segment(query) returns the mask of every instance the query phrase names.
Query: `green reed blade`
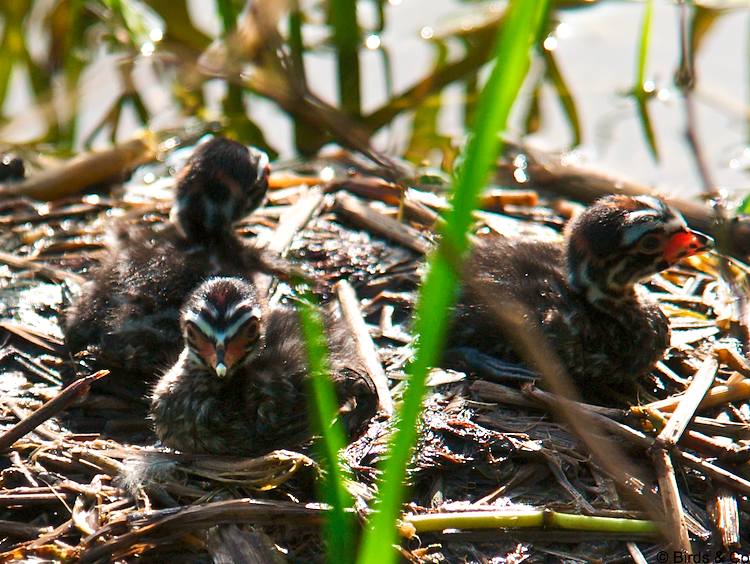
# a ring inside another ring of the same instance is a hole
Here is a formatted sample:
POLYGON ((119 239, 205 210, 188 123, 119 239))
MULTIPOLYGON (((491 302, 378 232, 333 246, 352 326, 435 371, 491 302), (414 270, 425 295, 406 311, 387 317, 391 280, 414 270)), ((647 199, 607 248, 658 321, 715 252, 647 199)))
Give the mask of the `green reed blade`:
POLYGON ((638 91, 642 91, 645 80, 645 73, 648 55, 650 40, 650 32, 653 15, 653 0, 647 0, 644 11, 641 27, 641 34, 640 38, 637 65, 636 87, 638 91))
POLYGON ((475 124, 467 148, 463 165, 455 181, 452 210, 448 214, 439 249, 432 255, 418 303, 415 327, 418 345, 415 357, 408 369, 409 380, 398 415, 398 424, 390 443, 373 515, 365 532, 358 560, 360 564, 381 564, 395 561, 396 553, 391 547, 397 540, 395 527, 404 494, 404 480, 412 449, 416 440, 428 369, 438 361, 447 328, 448 310, 454 302, 458 277, 456 268, 468 247, 467 233, 472 221, 472 214, 502 143, 498 134, 504 130, 511 108, 528 70, 530 51, 547 11, 547 1, 532 2, 512 0, 494 52, 495 65, 481 94, 475 124))
POLYGON ((360 112, 360 66, 359 62, 360 30, 357 17, 357 0, 331 0, 329 4, 330 14, 330 22, 333 27, 333 41, 337 50, 339 93, 341 106, 348 114, 358 116, 360 112))
POLYGON ((216 0, 216 7, 222 26, 222 33, 225 37, 229 32, 235 28, 237 22, 238 12, 232 0, 216 0))
POLYGON ((582 141, 582 132, 576 103, 563 75, 558 66, 553 52, 546 49, 542 49, 546 66, 546 76, 550 81, 557 95, 568 123, 573 134, 573 139, 570 147, 576 147, 580 145, 582 141))
POLYGON ((348 474, 340 462, 338 454, 346 445, 345 435, 340 423, 337 419, 338 406, 335 391, 329 377, 330 374, 324 328, 320 314, 309 295, 297 305, 297 309, 306 343, 310 373, 309 385, 312 391, 311 408, 311 418, 313 426, 322 437, 320 445, 326 471, 322 488, 323 499, 332 507, 327 519, 324 532, 327 543, 327 556, 329 562, 351 562, 354 552, 354 514, 346 511, 353 506, 352 498, 345 486, 348 474))

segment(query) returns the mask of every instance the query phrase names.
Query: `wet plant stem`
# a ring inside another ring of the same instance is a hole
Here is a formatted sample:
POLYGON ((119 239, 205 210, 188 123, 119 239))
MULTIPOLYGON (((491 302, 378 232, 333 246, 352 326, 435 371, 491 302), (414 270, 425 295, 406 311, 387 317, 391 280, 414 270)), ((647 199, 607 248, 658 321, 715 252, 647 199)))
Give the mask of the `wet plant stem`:
POLYGON ((529 511, 475 511, 413 515, 405 516, 404 521, 414 526, 417 533, 454 529, 535 528, 558 529, 615 533, 648 534, 658 535, 659 530, 655 522, 648 520, 617 518, 568 514, 546 509, 529 511))

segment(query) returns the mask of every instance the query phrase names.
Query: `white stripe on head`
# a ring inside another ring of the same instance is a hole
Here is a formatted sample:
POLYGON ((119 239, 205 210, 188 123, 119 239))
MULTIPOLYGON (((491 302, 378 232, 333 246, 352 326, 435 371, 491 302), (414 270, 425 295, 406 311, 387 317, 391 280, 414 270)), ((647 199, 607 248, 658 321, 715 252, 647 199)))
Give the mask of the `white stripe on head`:
POLYGON ((232 338, 241 327, 250 319, 254 317, 259 318, 260 312, 258 308, 253 308, 253 310, 246 312, 227 328, 221 331, 217 331, 198 314, 188 314, 185 320, 196 325, 202 333, 213 340, 218 343, 223 343, 232 338))
POLYGON ((198 313, 192 312, 188 312, 185 317, 186 321, 190 322, 197 326, 203 334, 207 336, 212 338, 215 336, 215 332, 212 326, 198 313))
POLYGON ((606 284, 607 288, 620 288, 621 286, 620 284, 616 284, 615 281, 616 277, 622 272, 625 267, 625 261, 620 261, 616 266, 609 271, 607 275, 606 284))
POLYGON ((259 317, 261 313, 258 307, 254 306, 254 302, 248 299, 249 300, 243 300, 239 302, 232 304, 227 310, 225 314, 227 318, 231 317, 238 309, 246 307, 251 306, 253 314, 259 317))
POLYGON ((624 245, 628 246, 633 244, 646 234, 651 231, 659 230, 667 234, 669 234, 687 229, 687 225, 683 217, 677 212, 668 207, 663 205, 657 199, 647 196, 640 196, 637 200, 646 199, 660 203, 661 211, 655 209, 639 210, 627 213, 625 217, 628 224, 635 224, 626 228, 622 241, 624 245), (644 220, 644 218, 651 218, 653 221, 644 220))
POLYGON ((633 244, 645 235, 652 231, 660 231, 664 228, 664 224, 654 223, 644 223, 639 225, 629 227, 624 231, 622 242, 625 246, 629 246, 633 244))
POLYGON ((256 182, 262 180, 266 174, 266 167, 269 166, 269 158, 267 154, 262 151, 256 150, 259 156, 257 167, 257 171, 256 182))
POLYGON ((659 199, 655 197, 647 195, 640 195, 642 196, 637 196, 633 199, 651 208, 660 212, 666 211, 666 205, 659 199))
POLYGON ((227 339, 233 337, 238 330, 247 320, 257 316, 255 315, 255 311, 248 311, 235 321, 231 326, 227 327, 224 331, 217 333, 216 337, 217 341, 227 339))
POLYGON ((202 305, 203 307, 209 311, 209 312, 213 317, 218 319, 219 315, 219 311, 214 304, 209 301, 205 301, 202 305))
POLYGON ((656 219, 662 216, 662 212, 652 209, 645 210, 640 210, 629 212, 625 215, 626 222, 630 223, 634 223, 641 219, 646 218, 652 218, 656 219))

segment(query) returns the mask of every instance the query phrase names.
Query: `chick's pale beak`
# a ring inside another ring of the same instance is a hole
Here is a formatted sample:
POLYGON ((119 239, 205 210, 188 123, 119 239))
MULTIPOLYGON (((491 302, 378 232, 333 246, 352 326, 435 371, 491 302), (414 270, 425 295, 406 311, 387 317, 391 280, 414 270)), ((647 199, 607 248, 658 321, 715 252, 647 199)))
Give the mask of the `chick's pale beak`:
POLYGON ((691 230, 686 230, 675 233, 671 236, 664 250, 664 258, 670 265, 675 263, 682 259, 702 252, 712 247, 712 239, 709 237, 699 232, 691 230))
POLYGON ((224 345, 216 347, 216 360, 215 364, 214 369, 216 373, 219 378, 225 378, 227 371, 227 367, 225 363, 224 354, 224 345))

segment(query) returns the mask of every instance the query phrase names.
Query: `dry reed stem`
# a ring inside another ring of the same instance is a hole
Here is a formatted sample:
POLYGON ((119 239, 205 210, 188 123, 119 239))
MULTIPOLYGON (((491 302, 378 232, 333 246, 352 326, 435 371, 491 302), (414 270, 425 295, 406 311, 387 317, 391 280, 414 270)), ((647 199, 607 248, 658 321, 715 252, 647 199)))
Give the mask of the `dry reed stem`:
MULTIPOLYGON (((710 389, 699 405, 696 411, 700 411, 727 404, 736 401, 750 399, 750 378, 744 378, 730 384, 723 384, 717 385, 710 389)), ((662 412, 668 414, 675 411, 684 397, 684 394, 679 394, 641 406, 632 407, 631 410, 635 415, 646 414, 656 411, 662 412)))
POLYGON ((288 525, 318 526, 326 510, 315 504, 306 504, 276 501, 272 502, 249 499, 234 499, 230 500, 188 506, 144 516, 141 520, 128 519, 135 529, 98 545, 93 545, 94 541, 113 530, 120 523, 112 522, 84 540, 84 544, 90 546, 80 554, 80 562, 94 562, 104 558, 115 558, 124 550, 136 544, 142 544, 145 550, 152 541, 173 534, 182 536, 192 531, 204 529, 223 523, 272 524, 278 522, 288 525))
POLYGON ((645 557, 638 547, 636 543, 631 542, 626 543, 628 551, 630 555, 633 560, 634 564, 648 564, 648 563, 645 557))
POLYGON ((674 470, 669 454, 664 448, 656 448, 652 453, 651 457, 656 471, 659 488, 664 509, 664 517, 669 527, 671 533, 669 537, 674 551, 680 551, 687 554, 693 553, 689 538, 684 511, 681 501, 674 470))
POLYGON ((85 278, 72 272, 56 268, 41 264, 31 259, 0 251, 0 262, 17 269, 25 269, 36 273, 52 281, 59 282, 66 280, 73 282, 80 285, 85 281, 85 278))
MULTIPOLYGON (((709 477, 726 485, 745 495, 750 495, 750 481, 743 478, 717 465, 690 453, 684 452, 676 447, 671 450, 672 457, 689 466, 704 473, 709 477)), ((592 412, 590 416, 596 420, 605 431, 649 450, 654 444, 654 440, 639 431, 601 415, 592 412)))
MULTIPOLYGON (((289 246, 298 232, 305 227, 312 217, 316 215, 324 204, 324 196, 319 189, 313 188, 281 215, 274 231, 261 239, 260 244, 265 246, 266 251, 279 256, 284 256, 289 246)), ((273 286, 273 276, 263 273, 256 273, 253 278, 260 295, 269 295, 273 286)))
POLYGON ((269 190, 279 190, 302 186, 306 186, 310 187, 320 185, 324 183, 323 179, 317 176, 298 175, 292 173, 283 172, 279 173, 272 173, 269 178, 269 190))
POLYGON ((707 503, 708 507, 708 513, 714 528, 717 532, 723 549, 727 551, 734 551, 741 547, 740 524, 740 518, 738 502, 736 494, 726 487, 720 486, 711 492, 707 503))
POLYGON ((64 342, 57 338, 40 332, 28 327, 23 327, 13 322, 1 321, 0 327, 6 331, 24 339, 29 342, 39 347, 51 352, 58 352, 59 348, 63 346, 64 342))
POLYGON ((343 317, 354 339, 357 352, 375 386, 378 397, 378 408, 390 417, 393 413, 393 403, 390 392, 388 379, 378 357, 376 349, 361 313, 359 302, 354 289, 347 281, 341 280, 335 285, 335 289, 343 317))
POLYGON ((0 437, 0 452, 5 452, 19 439, 35 429, 44 422, 58 414, 75 401, 87 394, 92 383, 107 375, 110 371, 102 370, 94 374, 75 381, 59 392, 57 396, 46 403, 27 417, 5 432, 0 437))
POLYGON ((656 443, 659 448, 671 449, 677 443, 693 417, 712 385, 718 369, 718 363, 713 354, 705 359, 701 367, 694 376, 688 389, 681 399, 675 410, 667 423, 656 439, 656 443))
POLYGON ((431 246, 423 237, 420 232, 415 229, 403 224, 396 220, 382 214, 370 207, 354 196, 341 192, 336 197, 336 209, 347 218, 357 224, 385 238, 400 244, 421 254, 425 254, 430 250, 431 246))
POLYGON ((0 187, 0 197, 25 196, 43 200, 52 200, 76 193, 90 186, 122 176, 127 171, 154 158, 156 153, 155 138, 148 136, 144 136, 126 142, 107 150, 82 154, 59 166, 39 173, 19 183, 0 187))
POLYGON ((214 564, 280 564, 286 561, 278 550, 274 549, 274 544, 268 536, 259 531, 242 528, 234 524, 216 526, 208 530, 206 548, 214 564))

